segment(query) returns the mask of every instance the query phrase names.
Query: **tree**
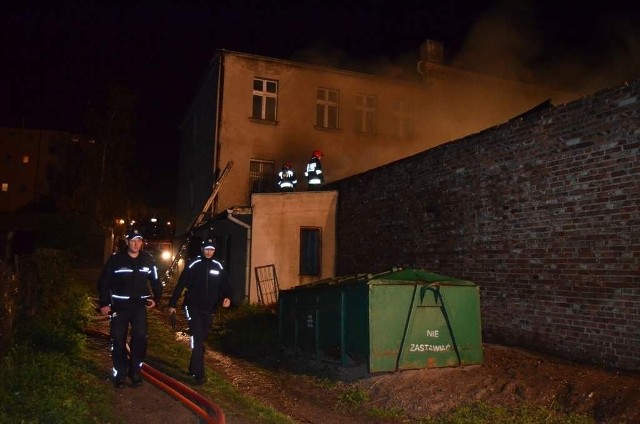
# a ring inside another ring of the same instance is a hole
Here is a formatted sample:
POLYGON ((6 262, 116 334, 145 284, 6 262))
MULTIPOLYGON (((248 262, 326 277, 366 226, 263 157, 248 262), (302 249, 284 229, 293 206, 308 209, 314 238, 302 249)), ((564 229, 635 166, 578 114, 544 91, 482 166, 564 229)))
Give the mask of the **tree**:
POLYGON ((110 228, 116 217, 127 216, 127 210, 132 207, 131 200, 136 198, 137 185, 131 183, 134 172, 133 154, 135 150, 136 96, 124 86, 109 86, 103 96, 87 108, 85 118, 88 133, 94 138, 96 148, 87 152, 87 160, 80 164, 83 168, 83 179, 69 201, 69 209, 93 216, 96 222, 105 228, 110 228))

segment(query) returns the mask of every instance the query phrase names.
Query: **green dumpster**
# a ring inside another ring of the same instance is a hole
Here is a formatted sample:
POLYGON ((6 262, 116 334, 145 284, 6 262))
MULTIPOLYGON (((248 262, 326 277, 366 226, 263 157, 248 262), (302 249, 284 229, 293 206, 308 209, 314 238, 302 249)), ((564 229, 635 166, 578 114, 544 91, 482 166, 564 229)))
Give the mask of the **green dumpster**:
POLYGON ((324 280, 282 291, 279 296, 279 330, 283 345, 317 358, 333 359, 345 366, 366 363, 370 373, 412 369, 480 364, 483 358, 482 348, 479 296, 478 287, 472 282, 417 269, 395 269, 375 275, 365 274, 324 280))

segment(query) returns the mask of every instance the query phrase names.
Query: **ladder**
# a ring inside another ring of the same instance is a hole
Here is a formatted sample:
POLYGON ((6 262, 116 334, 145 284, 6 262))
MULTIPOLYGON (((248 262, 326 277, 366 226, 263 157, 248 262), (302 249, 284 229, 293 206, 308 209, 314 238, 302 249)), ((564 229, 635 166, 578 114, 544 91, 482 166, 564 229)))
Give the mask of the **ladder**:
POLYGON ((179 261, 183 256, 188 246, 192 232, 203 220, 208 211, 211 207, 216 196, 223 182, 233 165, 233 160, 227 163, 225 168, 213 186, 211 194, 207 200, 201 212, 196 216, 187 229, 185 238, 182 243, 173 259, 171 264, 167 269, 165 273, 165 280, 170 278, 174 271, 179 261))

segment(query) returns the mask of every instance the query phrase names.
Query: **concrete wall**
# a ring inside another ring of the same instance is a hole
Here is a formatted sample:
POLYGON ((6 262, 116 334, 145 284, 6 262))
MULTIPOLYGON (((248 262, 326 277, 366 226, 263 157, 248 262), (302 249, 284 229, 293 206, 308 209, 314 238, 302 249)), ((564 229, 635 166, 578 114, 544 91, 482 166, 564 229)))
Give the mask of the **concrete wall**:
POLYGON ((258 266, 275 264, 280 289, 286 289, 302 284, 335 276, 335 219, 338 194, 334 191, 322 191, 320 192, 307 192, 256 194, 252 195, 252 211, 251 262, 252 272, 250 286, 250 302, 255 303, 258 299, 253 269, 258 266), (315 227, 321 229, 321 274, 316 276, 303 276, 299 274, 300 254, 300 231, 301 227, 315 227))
POLYGON ((419 267, 474 281, 480 286, 484 340, 529 347, 574 359, 638 370, 640 364, 640 81, 634 81, 546 111, 520 118, 328 186, 339 192, 337 227, 337 275, 385 270, 394 266, 419 267))

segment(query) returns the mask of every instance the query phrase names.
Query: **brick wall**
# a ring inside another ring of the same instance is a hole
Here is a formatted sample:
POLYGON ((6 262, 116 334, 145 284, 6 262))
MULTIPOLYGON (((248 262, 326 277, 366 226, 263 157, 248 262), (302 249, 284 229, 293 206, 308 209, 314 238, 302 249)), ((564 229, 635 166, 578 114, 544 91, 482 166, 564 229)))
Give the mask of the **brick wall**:
MULTIPOLYGON (((480 287, 484 341, 525 346, 571 359, 640 370, 640 80, 566 104, 519 118, 376 169, 332 184, 326 188, 339 190, 337 233, 337 275, 387 270, 394 266, 417 267, 472 280, 480 287)), ((330 172, 329 154, 324 167, 330 172)))

